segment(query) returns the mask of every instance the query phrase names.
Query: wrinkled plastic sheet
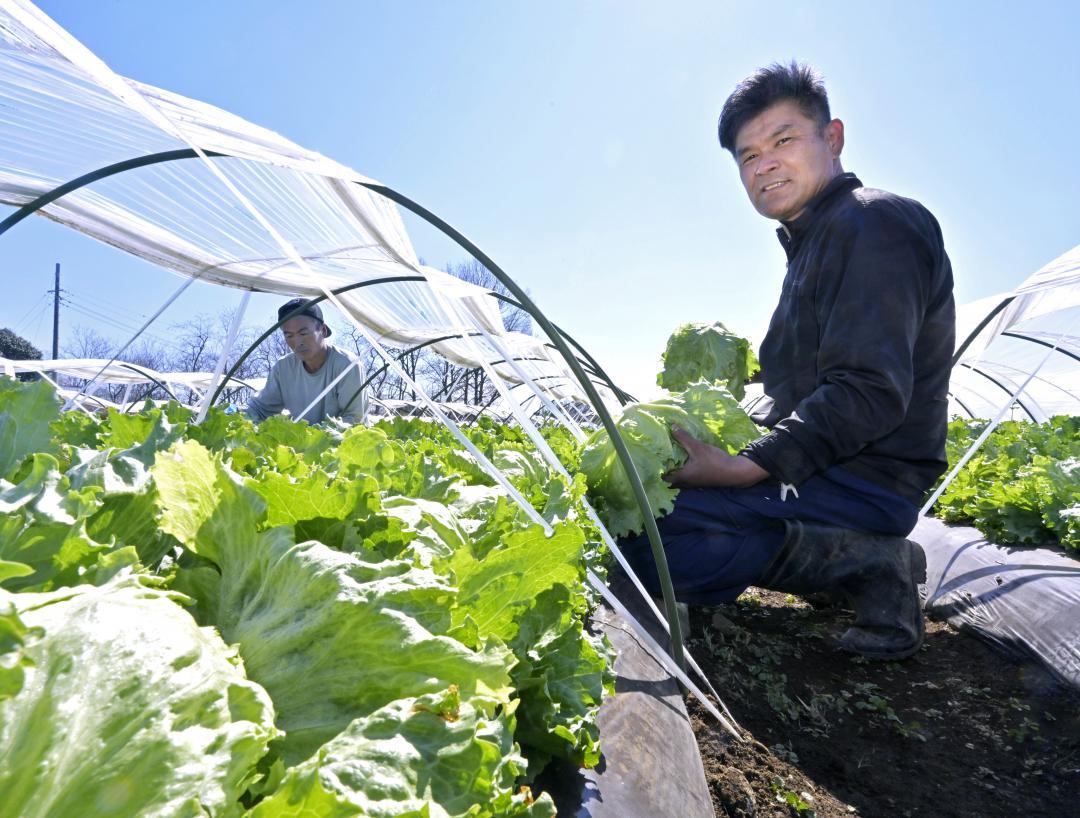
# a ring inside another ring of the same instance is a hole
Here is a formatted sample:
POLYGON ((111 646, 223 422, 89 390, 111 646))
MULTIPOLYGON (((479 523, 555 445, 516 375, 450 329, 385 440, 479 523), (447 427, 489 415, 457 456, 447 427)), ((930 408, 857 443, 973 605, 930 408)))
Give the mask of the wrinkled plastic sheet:
POLYGON ((924 596, 924 609, 931 618, 947 620, 952 625, 983 638, 1015 658, 1039 661, 1057 680, 1080 689, 1080 560, 1059 549, 1044 547, 1004 547, 989 542, 973 527, 949 526, 934 518, 922 518, 908 537, 923 546, 927 559, 927 580, 924 596))
MULTIPOLYGON (((537 783, 554 798, 560 817, 572 818, 715 818, 700 754, 678 683, 649 652, 624 618, 606 606, 599 607, 593 617, 594 625, 607 634, 616 651, 616 694, 605 701, 598 714, 602 754, 601 763, 595 769, 581 769, 565 764, 550 765, 537 783)), ((616 592, 630 611, 662 645, 668 640, 636 593, 616 592)))

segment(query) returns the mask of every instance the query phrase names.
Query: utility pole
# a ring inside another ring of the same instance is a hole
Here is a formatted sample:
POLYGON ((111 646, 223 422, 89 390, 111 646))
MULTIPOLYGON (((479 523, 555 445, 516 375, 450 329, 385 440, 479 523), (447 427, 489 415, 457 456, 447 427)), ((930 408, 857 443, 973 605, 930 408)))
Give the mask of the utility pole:
POLYGON ((54 296, 53 325, 52 348, 52 359, 56 360, 58 356, 59 326, 60 290, 60 263, 56 263, 55 268, 55 283, 53 292, 54 296))

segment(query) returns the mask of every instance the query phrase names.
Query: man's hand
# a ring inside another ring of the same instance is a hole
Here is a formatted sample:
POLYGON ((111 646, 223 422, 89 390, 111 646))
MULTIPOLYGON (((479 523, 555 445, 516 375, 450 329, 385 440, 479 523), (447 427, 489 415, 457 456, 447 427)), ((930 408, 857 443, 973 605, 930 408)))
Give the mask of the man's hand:
POLYGON ((672 425, 671 430, 673 438, 688 452, 688 459, 680 469, 664 475, 664 479, 672 485, 678 487, 749 487, 770 476, 767 472, 747 457, 730 455, 723 450, 700 441, 677 426, 672 425))

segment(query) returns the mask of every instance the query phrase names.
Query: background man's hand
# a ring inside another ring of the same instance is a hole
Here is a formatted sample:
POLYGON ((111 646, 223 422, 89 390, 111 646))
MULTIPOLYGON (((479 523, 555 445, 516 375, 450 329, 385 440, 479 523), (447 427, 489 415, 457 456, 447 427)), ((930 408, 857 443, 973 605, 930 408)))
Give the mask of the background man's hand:
POLYGON ((677 487, 747 487, 755 484, 770 476, 767 472, 747 457, 729 455, 726 451, 702 442, 677 426, 672 425, 671 430, 673 438, 688 452, 688 459, 681 468, 663 476, 666 481, 677 487))

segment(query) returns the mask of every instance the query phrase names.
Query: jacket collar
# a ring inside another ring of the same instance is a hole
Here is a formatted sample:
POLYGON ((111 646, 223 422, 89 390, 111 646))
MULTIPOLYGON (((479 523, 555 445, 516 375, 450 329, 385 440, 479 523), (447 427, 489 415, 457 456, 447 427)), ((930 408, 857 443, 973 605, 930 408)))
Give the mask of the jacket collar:
POLYGON ((789 261, 794 257, 801 239, 806 234, 817 219, 840 194, 861 187, 862 183, 854 173, 841 173, 834 177, 807 205, 803 212, 795 219, 790 222, 782 222, 776 232, 789 261))

